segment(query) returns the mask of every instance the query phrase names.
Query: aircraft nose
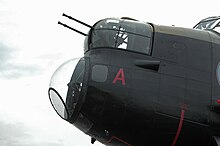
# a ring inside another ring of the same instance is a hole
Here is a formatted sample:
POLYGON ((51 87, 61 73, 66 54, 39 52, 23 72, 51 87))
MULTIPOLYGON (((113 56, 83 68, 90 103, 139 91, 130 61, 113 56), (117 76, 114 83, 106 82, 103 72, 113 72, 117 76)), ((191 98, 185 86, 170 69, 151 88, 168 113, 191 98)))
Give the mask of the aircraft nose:
POLYGON ((53 107, 56 112, 61 118, 70 122, 74 120, 75 119, 74 115, 78 115, 80 106, 81 106, 82 100, 80 99, 83 93, 84 76, 85 68, 85 59, 83 58, 79 58, 77 59, 72 59, 68 61, 67 61, 60 66, 58 68, 54 73, 51 78, 48 93, 50 101, 53 107))

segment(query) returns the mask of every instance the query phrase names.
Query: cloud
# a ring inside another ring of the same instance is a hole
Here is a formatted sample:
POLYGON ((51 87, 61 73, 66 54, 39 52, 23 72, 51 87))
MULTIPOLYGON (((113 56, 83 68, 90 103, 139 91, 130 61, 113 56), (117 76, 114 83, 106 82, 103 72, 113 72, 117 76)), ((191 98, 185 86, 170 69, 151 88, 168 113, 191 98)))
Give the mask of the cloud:
POLYGON ((16 54, 18 54, 16 50, 11 48, 7 46, 3 43, 0 42, 0 78, 3 78, 12 79, 24 77, 37 74, 38 73, 41 71, 41 67, 38 65, 34 64, 30 64, 18 63, 16 59, 16 54))
POLYGON ((15 145, 19 143, 19 139, 24 139, 31 138, 29 137, 31 136, 26 133, 24 125, 20 124, 22 123, 14 124, 7 124, 2 121, 0 121, 0 141, 1 145, 6 146, 6 145, 10 146, 15 145))
POLYGON ((3 146, 63 146, 62 141, 54 142, 48 142, 47 139, 43 140, 37 139, 32 136, 31 132, 28 127, 21 123, 6 123, 2 121, 0 121, 0 145, 3 146))
POLYGON ((32 75, 34 75, 40 72, 41 68, 40 67, 36 65, 36 66, 21 64, 15 64, 7 63, 7 65, 6 63, 4 67, 1 66, 0 69, 2 69, 0 75, 0 77, 8 78, 9 79, 13 79, 17 78, 26 77, 32 75))
POLYGON ((7 59, 12 57, 12 55, 11 57, 12 49, 4 45, 4 44, 0 42, 0 53, 1 51, 0 56, 1 65, 3 61, 3 64, 7 59))

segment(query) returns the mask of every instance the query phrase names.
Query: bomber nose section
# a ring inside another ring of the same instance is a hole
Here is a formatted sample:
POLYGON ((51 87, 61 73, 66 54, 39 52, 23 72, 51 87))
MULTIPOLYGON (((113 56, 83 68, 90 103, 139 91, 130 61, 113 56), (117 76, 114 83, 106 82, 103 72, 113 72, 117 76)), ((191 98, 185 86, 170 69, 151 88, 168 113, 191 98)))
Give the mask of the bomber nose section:
POLYGON ((85 76, 85 58, 73 59, 67 61, 60 66, 58 68, 54 73, 52 76, 50 83, 48 92, 50 101, 54 109, 61 118, 68 121, 68 122, 73 123, 77 118, 80 112, 80 109, 83 103, 84 98, 86 93, 86 85, 83 85, 86 83, 85 76))

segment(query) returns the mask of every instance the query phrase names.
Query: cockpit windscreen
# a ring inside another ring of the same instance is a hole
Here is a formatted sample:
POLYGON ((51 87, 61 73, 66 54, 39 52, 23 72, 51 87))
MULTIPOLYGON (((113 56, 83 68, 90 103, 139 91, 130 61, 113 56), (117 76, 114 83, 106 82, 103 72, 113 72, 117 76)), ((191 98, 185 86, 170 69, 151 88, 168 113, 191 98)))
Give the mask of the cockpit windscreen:
POLYGON ((121 19, 105 19, 100 21, 94 26, 94 30, 91 33, 91 44, 90 48, 108 47, 113 48, 125 49, 143 53, 150 54, 151 52, 151 47, 152 31, 152 26, 149 24, 136 21, 127 20, 121 19))
POLYGON ((220 33, 220 17, 209 17, 211 18, 207 18, 199 22, 194 28, 194 29, 207 30, 212 30, 216 32, 220 33))

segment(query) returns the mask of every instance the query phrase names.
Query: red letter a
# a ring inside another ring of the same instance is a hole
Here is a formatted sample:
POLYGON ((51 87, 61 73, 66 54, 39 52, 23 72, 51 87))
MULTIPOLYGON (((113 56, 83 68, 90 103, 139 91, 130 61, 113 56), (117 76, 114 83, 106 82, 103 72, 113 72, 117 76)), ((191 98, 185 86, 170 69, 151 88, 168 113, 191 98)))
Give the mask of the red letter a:
POLYGON ((122 85, 125 85, 125 78, 123 69, 121 68, 118 72, 116 76, 113 81, 113 85, 114 84, 119 80, 120 81, 122 81, 122 85))

